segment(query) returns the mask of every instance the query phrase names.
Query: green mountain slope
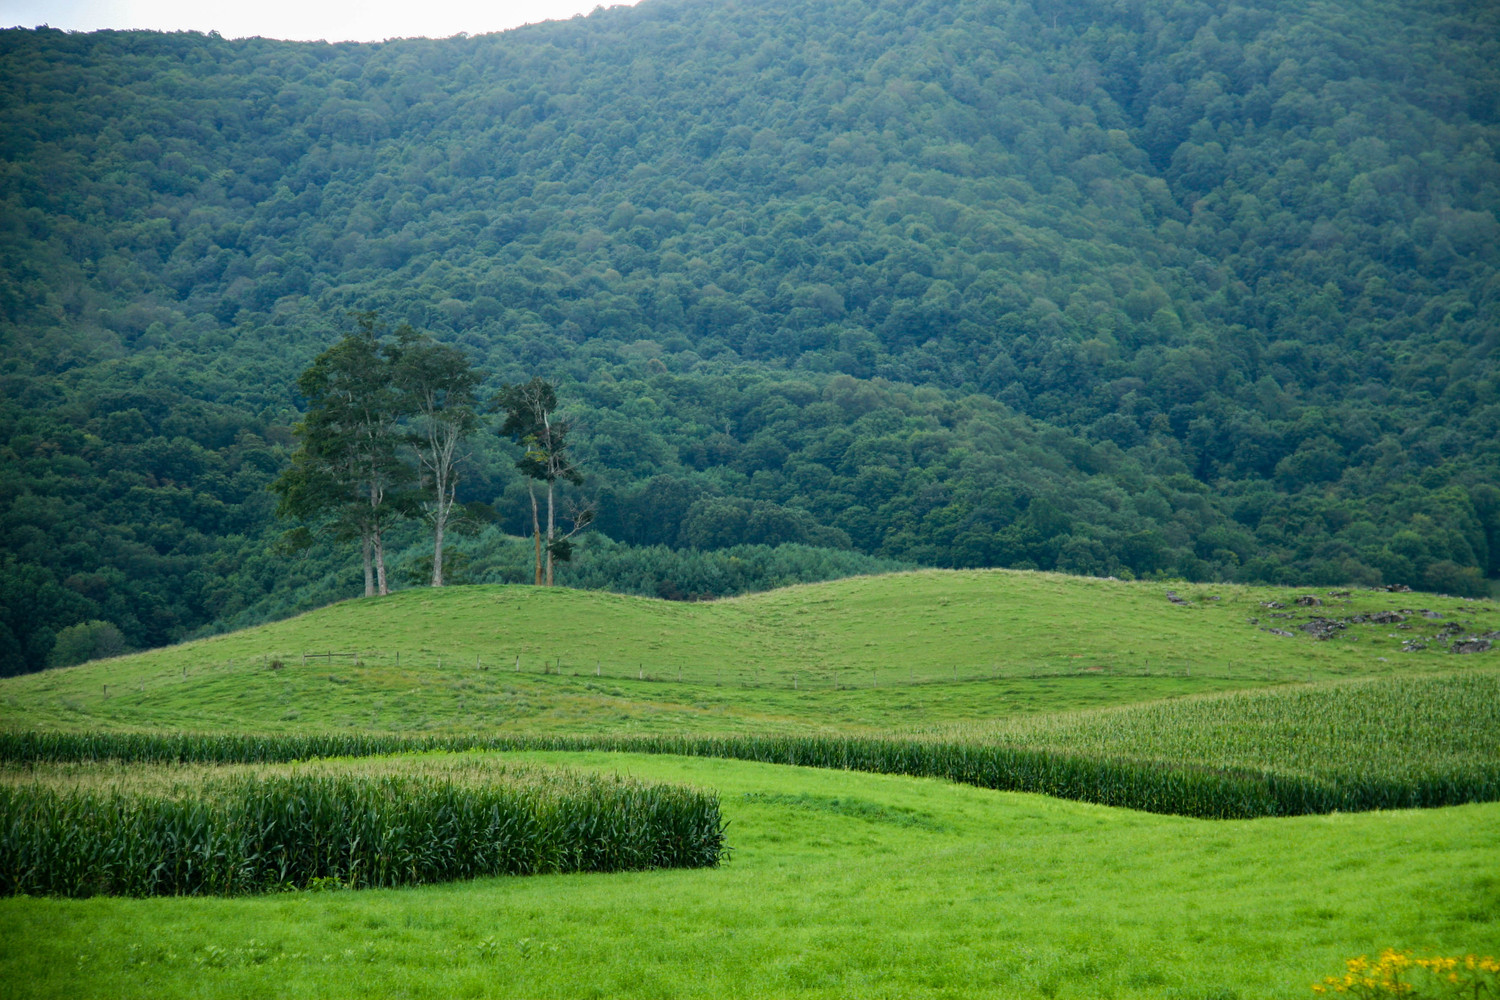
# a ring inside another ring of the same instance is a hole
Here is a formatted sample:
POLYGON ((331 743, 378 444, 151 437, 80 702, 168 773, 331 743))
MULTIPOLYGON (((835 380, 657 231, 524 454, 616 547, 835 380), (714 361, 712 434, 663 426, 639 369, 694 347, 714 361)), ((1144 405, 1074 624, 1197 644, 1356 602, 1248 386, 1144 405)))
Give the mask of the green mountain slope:
MULTIPOLYGON (((640 7, 479 38, 330 46, 145 33, 0 32, 0 397, 0 543, 6 553, 0 641, 9 673, 42 665, 60 628, 91 617, 114 621, 136 645, 157 645, 226 619, 308 607, 316 580, 348 571, 347 554, 325 550, 292 571, 273 553, 266 483, 286 457, 294 375, 357 307, 412 323, 463 347, 498 380, 558 377, 588 437, 581 449, 605 498, 599 529, 628 545, 713 550, 739 544, 807 544, 935 566, 1004 566, 1216 580, 1414 585, 1480 595, 1500 572, 1500 409, 1494 358, 1500 248, 1500 26, 1493 6, 1468 3, 1068 3, 646 0, 640 7)), ((520 525, 519 487, 499 446, 483 446, 466 490, 520 525)))

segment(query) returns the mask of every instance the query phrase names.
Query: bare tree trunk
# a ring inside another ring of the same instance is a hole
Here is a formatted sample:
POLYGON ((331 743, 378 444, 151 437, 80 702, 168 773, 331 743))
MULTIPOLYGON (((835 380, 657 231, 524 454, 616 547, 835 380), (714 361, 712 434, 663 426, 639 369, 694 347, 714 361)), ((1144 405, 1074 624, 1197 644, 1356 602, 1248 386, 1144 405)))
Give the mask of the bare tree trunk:
POLYGON ((430 462, 434 489, 435 502, 431 510, 434 538, 434 547, 431 587, 440 587, 444 586, 443 573, 443 547, 446 522, 451 509, 453 485, 449 478, 451 452, 443 449, 429 421, 429 439, 432 455, 430 462))
POLYGON ((377 527, 373 533, 373 544, 378 594, 383 597, 388 593, 386 571, 383 556, 383 540, 381 530, 377 527))
POLYGON ((363 569, 365 586, 364 591, 364 597, 375 596, 375 584, 372 560, 372 548, 370 535, 367 531, 362 538, 363 569))
POLYGON ((380 506, 383 502, 385 489, 383 479, 372 461, 369 477, 369 500, 372 526, 369 533, 374 555, 377 594, 384 597, 388 592, 386 572, 383 555, 383 533, 380 506))
MULTIPOLYGON (((447 522, 456 504, 456 487, 458 476, 456 467, 458 447, 462 439, 463 429, 453 424, 440 424, 430 416, 427 423, 427 449, 416 448, 419 461, 430 480, 434 498, 426 505, 434 533, 434 551, 431 587, 444 587, 443 564, 443 549, 447 522)), ((429 409, 435 409, 435 404, 429 403, 429 409)))
POLYGON ((547 536, 546 559, 546 584, 549 588, 554 585, 554 569, 553 546, 555 532, 554 483, 550 478, 547 483, 547 536))
POLYGON ((531 499, 533 520, 533 530, 536 550, 535 555, 535 574, 534 585, 543 586, 542 539, 539 521, 538 504, 535 489, 535 481, 531 480, 528 484, 531 499))

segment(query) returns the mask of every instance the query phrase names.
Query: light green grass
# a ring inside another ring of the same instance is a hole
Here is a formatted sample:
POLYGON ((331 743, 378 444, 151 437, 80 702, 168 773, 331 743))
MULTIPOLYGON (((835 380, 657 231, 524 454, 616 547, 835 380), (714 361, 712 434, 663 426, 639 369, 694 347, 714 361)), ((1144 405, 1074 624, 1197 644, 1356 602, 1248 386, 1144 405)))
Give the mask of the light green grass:
POLYGON ((1451 669, 1464 660, 1487 662, 1499 653, 1456 658, 1434 643, 1439 628, 1458 622, 1466 633, 1500 630, 1500 609, 1494 602, 1360 591, 1345 599, 1314 590, 1133 583, 1010 571, 926 571, 807 585, 711 603, 685 604, 592 592, 512 586, 423 589, 344 603, 286 621, 128 657, 0 681, 0 726, 66 729, 175 728, 277 732, 352 729, 390 732, 511 730, 541 732, 791 731, 811 724, 848 729, 927 724, 1152 700, 1169 696, 1297 681, 1451 669), (1414 615, 1399 626, 1354 625, 1329 641, 1269 634, 1265 627, 1294 628, 1313 615, 1343 616, 1423 607, 1443 616, 1439 621, 1414 615), (1291 603, 1299 594, 1316 594, 1325 606, 1299 609, 1291 603), (1401 652, 1404 639, 1433 642, 1422 652, 1401 652), (1168 602, 1168 588, 1191 602, 1185 607, 1168 602), (350 655, 304 660, 303 654, 330 652, 350 655))
POLYGON ((489 879, 409 890, 284 895, 249 899, 0 900, 0 980, 13 997, 484 997, 1096 997, 1211 1000, 1309 997, 1308 983, 1341 969, 1344 957, 1392 945, 1460 955, 1500 941, 1500 882, 1494 868, 1500 805, 1256 821, 1200 821, 1150 815, 922 780, 699 759, 591 754, 519 756, 718 788, 736 853, 721 870, 489 879))
MULTIPOLYGON (((239 900, 0 900, 0 980, 12 996, 501 996, 1097 997, 1223 1000, 1299 997, 1349 956, 1390 946, 1462 955, 1500 941, 1500 805, 1222 822, 1161 816, 912 778, 667 755, 509 754, 709 787, 719 792, 734 856, 721 870, 488 879, 408 890, 283 895, 239 900)), ((1450 621, 1469 634, 1500 629, 1495 602, 1357 591, 1344 603, 1323 591, 1172 585, 1190 604, 1169 604, 1165 586, 986 570, 839 580, 699 606, 527 587, 455 588, 345 603, 286 622, 99 664, 0 681, 0 726, 23 729, 284 732, 796 735, 814 730, 855 735, 958 725, 968 740, 1015 740, 1145 759, 1193 757, 1210 741, 1237 767, 1310 733, 1314 755, 1342 746, 1317 688, 1285 687, 1269 716, 1192 698, 1097 714, 1071 711, 1278 685, 1459 672, 1492 683, 1497 653, 1453 657, 1433 641, 1450 621), (1328 642, 1267 634, 1309 619, 1425 607, 1444 618, 1352 626, 1328 642), (308 660, 315 651, 359 652, 362 659, 308 660), (1292 607, 1297 594, 1317 594, 1324 607, 1292 607), (1424 652, 1401 652, 1406 639, 1427 640, 1424 652)), ((1423 735, 1377 712, 1364 714, 1367 735, 1401 759, 1412 740, 1465 741, 1473 726, 1423 735)), ((1457 760, 1491 753, 1482 718, 1478 742, 1437 748, 1457 760)))

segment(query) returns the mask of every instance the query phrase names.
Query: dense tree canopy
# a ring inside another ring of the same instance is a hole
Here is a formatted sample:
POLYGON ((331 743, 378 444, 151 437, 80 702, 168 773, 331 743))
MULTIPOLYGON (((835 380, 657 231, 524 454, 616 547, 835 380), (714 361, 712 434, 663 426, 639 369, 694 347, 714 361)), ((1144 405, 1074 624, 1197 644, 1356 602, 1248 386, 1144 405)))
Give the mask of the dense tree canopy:
MULTIPOLYGON (((790 545, 930 565, 1036 566, 1073 572, 1422 586, 1475 595, 1500 575, 1500 8, 1473 2, 1257 0, 646 0, 640 6, 489 36, 340 46, 133 32, 0 31, 0 588, 0 671, 41 667, 62 628, 104 620, 140 646, 326 598, 328 575, 358 571, 329 548, 291 564, 275 550, 268 483, 286 463, 301 405, 293 382, 352 310, 376 310, 458 349, 501 384, 542 376, 565 387, 581 460, 599 480, 601 532, 630 546, 719 551, 736 545, 790 545)), ((497 442, 475 454, 458 499, 493 502, 520 534, 526 486, 497 442)), ((485 567, 484 534, 463 546, 485 567)))

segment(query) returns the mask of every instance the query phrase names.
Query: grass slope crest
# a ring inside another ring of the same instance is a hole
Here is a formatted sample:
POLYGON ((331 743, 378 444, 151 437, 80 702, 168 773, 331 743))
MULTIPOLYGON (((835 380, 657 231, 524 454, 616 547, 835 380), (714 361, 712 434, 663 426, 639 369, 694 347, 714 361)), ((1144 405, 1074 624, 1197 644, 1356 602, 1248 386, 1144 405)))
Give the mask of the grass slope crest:
POLYGON ((791 732, 811 725, 842 730, 965 721, 1285 683, 1440 671, 1493 663, 1488 636, 1500 633, 1495 602, 1407 593, 1142 583, 998 570, 923 572, 854 578, 695 604, 524 585, 413 589, 384 598, 349 601, 277 623, 78 667, 0 680, 0 724, 12 728, 427 732, 791 732))

